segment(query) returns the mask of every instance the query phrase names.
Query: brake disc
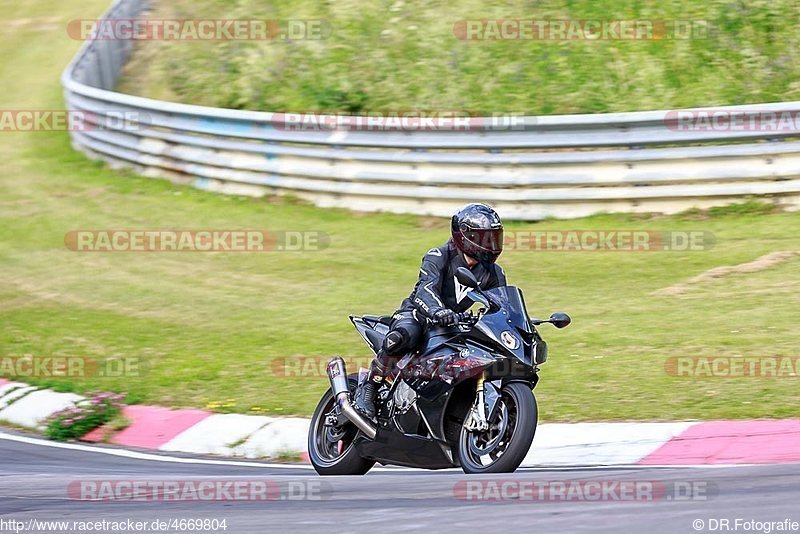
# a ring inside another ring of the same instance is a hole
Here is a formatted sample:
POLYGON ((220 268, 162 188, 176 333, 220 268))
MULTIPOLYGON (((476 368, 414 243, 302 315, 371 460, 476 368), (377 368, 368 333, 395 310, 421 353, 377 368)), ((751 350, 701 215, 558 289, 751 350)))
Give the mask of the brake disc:
POLYGON ((508 414, 508 410, 504 402, 499 407, 498 415, 499 421, 487 431, 478 435, 474 434, 470 434, 469 444, 469 448, 472 453, 481 457, 494 451, 500 443, 505 435, 508 425, 509 418, 508 414), (487 441, 485 445, 481 446, 477 443, 479 437, 490 434, 496 428, 496 435, 487 441))
POLYGON ((341 427, 338 431, 335 427, 326 427, 326 440, 330 443, 334 443, 340 441, 344 436, 347 430, 341 427))

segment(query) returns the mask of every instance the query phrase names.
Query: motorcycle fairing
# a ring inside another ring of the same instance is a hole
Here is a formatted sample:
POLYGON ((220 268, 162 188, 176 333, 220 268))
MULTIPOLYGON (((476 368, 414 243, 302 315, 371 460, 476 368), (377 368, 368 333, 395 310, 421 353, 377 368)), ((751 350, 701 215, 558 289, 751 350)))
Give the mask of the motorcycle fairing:
MULTIPOLYGON (((459 465, 446 439, 445 416, 454 391, 460 385, 486 371, 490 378, 484 385, 486 396, 486 413, 491 414, 496 407, 505 377, 515 380, 523 379, 535 384, 537 377, 534 368, 531 375, 515 374, 516 365, 529 366, 541 363, 546 359, 546 345, 530 324, 521 291, 513 285, 490 290, 486 292, 499 310, 483 314, 471 332, 477 339, 464 340, 461 336, 471 330, 467 327, 429 327, 422 349, 403 358, 398 366, 400 370, 380 404, 376 437, 372 441, 362 436, 355 442, 361 455, 381 462, 414 467, 447 468, 459 465), (513 336, 517 344, 506 342, 494 332, 502 333, 507 341, 513 336), (499 348, 487 349, 482 338, 499 348), (491 352, 505 349, 506 357, 491 352)), ((350 316, 351 321, 375 354, 379 350, 383 339, 388 332, 391 317, 367 316, 350 316)))
POLYGON ((371 316, 367 315, 361 316, 356 316, 350 315, 349 317, 358 332, 375 355, 380 350, 383 340, 388 333, 391 317, 383 316, 371 316))

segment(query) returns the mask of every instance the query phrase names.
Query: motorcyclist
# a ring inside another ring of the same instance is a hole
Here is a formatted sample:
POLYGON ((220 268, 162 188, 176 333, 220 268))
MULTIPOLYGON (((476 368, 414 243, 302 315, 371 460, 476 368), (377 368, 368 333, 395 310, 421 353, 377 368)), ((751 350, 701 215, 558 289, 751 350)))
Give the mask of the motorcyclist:
POLYGON ((371 419, 375 418, 375 399, 376 391, 399 357, 417 348, 425 332, 427 319, 441 326, 450 326, 458 322, 459 314, 469 309, 473 302, 466 298, 469 289, 461 285, 455 277, 457 267, 469 267, 484 290, 507 285, 503 269, 495 263, 503 248, 503 224, 498 214, 486 204, 474 203, 465 206, 456 212, 451 219, 451 238, 442 246, 429 250, 423 258, 417 282, 413 290, 393 316, 390 328, 379 351, 371 363, 367 380, 356 390, 355 405, 358 410, 371 419))

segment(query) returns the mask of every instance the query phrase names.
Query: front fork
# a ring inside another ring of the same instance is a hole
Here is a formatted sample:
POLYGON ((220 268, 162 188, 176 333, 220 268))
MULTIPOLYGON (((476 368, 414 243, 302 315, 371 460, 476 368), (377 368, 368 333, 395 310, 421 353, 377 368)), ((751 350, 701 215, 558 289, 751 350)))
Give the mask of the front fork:
POLYGON ((469 413, 464 422, 464 428, 469 431, 485 431, 489 429, 489 417, 495 406, 499 397, 499 392, 494 384, 490 382, 487 387, 485 371, 478 377, 477 384, 475 401, 469 413), (487 407, 487 389, 491 398, 489 407, 487 407))

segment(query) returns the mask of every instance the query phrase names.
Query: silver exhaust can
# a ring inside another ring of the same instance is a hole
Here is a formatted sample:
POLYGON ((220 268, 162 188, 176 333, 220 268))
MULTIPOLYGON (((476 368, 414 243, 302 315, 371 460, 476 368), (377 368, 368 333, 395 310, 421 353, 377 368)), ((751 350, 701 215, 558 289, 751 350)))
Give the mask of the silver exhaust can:
POLYGON ((350 402, 346 368, 344 361, 341 357, 335 357, 327 364, 327 371, 333 395, 341 409, 342 413, 346 417, 370 439, 374 439, 376 434, 376 428, 369 420, 365 418, 354 408, 350 402))

